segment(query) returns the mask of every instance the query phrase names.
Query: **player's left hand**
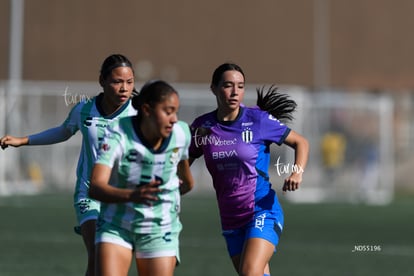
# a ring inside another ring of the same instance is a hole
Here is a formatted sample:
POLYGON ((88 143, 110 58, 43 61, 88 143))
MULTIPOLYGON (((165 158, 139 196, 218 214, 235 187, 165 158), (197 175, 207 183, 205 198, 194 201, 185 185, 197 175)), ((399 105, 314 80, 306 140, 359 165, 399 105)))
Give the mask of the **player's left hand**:
POLYGON ((283 190, 284 192, 289 191, 294 191, 298 189, 302 180, 302 173, 298 173, 294 172, 289 177, 285 179, 283 187, 283 190))

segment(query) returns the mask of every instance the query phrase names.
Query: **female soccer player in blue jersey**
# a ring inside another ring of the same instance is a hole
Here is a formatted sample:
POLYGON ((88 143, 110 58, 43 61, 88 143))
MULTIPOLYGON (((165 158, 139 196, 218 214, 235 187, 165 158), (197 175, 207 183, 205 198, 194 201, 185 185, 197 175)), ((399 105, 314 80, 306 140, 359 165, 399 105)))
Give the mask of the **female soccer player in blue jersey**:
POLYGON ((164 81, 154 81, 146 84, 132 101, 139 114, 135 116, 123 118, 109 127, 91 176, 90 195, 101 202, 101 212, 98 222, 96 237, 96 270, 99 275, 128 275, 131 260, 135 257, 138 274, 142 276, 162 275, 166 276, 173 275, 176 264, 179 260, 179 236, 182 226, 179 218, 180 206, 180 194, 184 194, 193 188, 193 178, 189 167, 188 152, 191 136, 188 124, 178 120, 179 100, 177 91, 164 81), (117 181, 109 181, 114 174, 117 181))
POLYGON ((79 227, 75 228, 81 232, 88 254, 88 263, 86 275, 95 275, 94 270, 94 255, 95 225, 100 209, 100 202, 90 198, 88 192, 90 184, 90 174, 97 155, 100 144, 100 140, 103 136, 106 125, 123 117, 136 114, 136 110, 132 106, 130 98, 134 90, 134 71, 131 63, 125 56, 118 54, 107 56, 101 67, 99 79, 103 92, 91 99, 77 103, 72 109, 63 124, 57 127, 46 130, 39 133, 23 137, 15 137, 7 135, 0 139, 0 144, 3 149, 8 146, 37 145, 48 145, 66 141, 78 131, 82 133, 83 139, 77 169, 77 180, 74 195, 74 205, 77 217, 79 227))
POLYGON ((243 100, 245 85, 245 77, 241 68, 237 64, 226 63, 219 66, 214 72, 211 84, 211 89, 217 100, 217 109, 195 119, 191 126, 192 132, 192 142, 190 148, 190 165, 195 159, 204 155, 206 165, 211 175, 218 202, 223 235, 226 241, 228 252, 235 268, 239 275, 270 275, 269 261, 278 243, 284 220, 283 212, 275 192, 272 188, 269 180, 268 169, 270 158, 270 146, 273 142, 279 145, 285 144, 295 149, 295 164, 291 167, 298 168, 285 179, 283 191, 294 191, 299 188, 307 161, 309 148, 306 139, 280 122, 280 118, 290 118, 290 113, 295 109, 296 103, 283 95, 272 92, 264 96, 259 93, 258 106, 267 109, 278 117, 258 108, 249 108, 241 104, 243 100))

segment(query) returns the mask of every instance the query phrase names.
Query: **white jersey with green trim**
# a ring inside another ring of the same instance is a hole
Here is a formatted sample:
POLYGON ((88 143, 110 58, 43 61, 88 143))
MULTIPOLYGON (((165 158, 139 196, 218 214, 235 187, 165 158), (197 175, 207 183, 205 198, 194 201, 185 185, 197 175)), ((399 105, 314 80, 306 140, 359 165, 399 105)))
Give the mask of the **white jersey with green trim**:
POLYGON ((91 171, 97 157, 97 153, 104 135, 106 127, 111 123, 123 117, 135 115, 137 112, 132 106, 132 101, 130 100, 114 113, 108 116, 103 116, 104 113, 96 103, 102 98, 103 94, 101 94, 87 101, 83 101, 74 106, 63 124, 65 128, 71 131, 72 135, 80 129, 82 136, 82 144, 81 148, 76 172, 77 174, 77 180, 74 195, 74 202, 77 202, 82 199, 89 198, 88 191, 89 191, 90 177, 91 171))
POLYGON ((137 125, 135 117, 121 119, 108 129, 108 134, 105 138, 98 156, 97 163, 113 168, 113 174, 116 170, 118 182, 110 184, 119 188, 135 188, 140 185, 147 183, 154 179, 158 180, 162 183, 160 187, 163 191, 158 195, 159 199, 151 205, 128 202, 124 203, 101 203, 101 219, 135 233, 159 233, 177 230, 172 228, 181 227, 179 221, 180 203, 179 180, 177 173, 177 164, 182 160, 188 159, 188 150, 191 138, 189 127, 187 123, 180 121, 173 125, 173 130, 170 136, 164 140, 160 148, 156 152, 148 147, 137 125))

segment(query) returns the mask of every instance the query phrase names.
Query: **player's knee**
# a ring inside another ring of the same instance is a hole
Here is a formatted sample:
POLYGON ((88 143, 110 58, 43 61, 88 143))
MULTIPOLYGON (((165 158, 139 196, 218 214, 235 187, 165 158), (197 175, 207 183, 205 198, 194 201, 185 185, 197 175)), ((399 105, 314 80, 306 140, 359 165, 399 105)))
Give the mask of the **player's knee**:
POLYGON ((260 268, 256 266, 247 264, 243 264, 241 268, 240 267, 240 271, 239 275, 242 276, 262 276, 264 275, 263 270, 263 268, 260 268))

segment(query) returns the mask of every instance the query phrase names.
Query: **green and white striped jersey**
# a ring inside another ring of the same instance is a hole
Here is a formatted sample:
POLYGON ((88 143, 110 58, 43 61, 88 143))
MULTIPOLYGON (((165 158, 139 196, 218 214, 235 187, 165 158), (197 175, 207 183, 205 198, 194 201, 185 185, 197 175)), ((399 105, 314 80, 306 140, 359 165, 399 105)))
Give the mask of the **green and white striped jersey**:
POLYGON ((82 135, 82 144, 77 167, 77 179, 74 196, 74 202, 78 202, 80 199, 89 198, 88 191, 89 191, 90 177, 93 166, 97 157, 97 154, 107 126, 111 123, 123 117, 135 115, 137 112, 132 106, 131 99, 117 111, 109 116, 103 116, 104 112, 97 105, 97 101, 99 101, 103 95, 102 93, 88 101, 83 101, 74 106, 63 124, 63 126, 73 134, 80 130, 82 135))
POLYGON ((159 196, 159 200, 150 206, 145 204, 129 203, 101 203, 101 219, 135 233, 159 233, 179 230, 174 228, 181 227, 179 222, 180 203, 179 180, 177 173, 177 164, 182 160, 188 159, 188 149, 191 138, 189 127, 187 123, 180 121, 174 124, 172 133, 163 143, 159 150, 155 151, 146 147, 134 117, 127 117, 120 120, 109 127, 98 156, 97 163, 109 166, 117 173, 116 177, 119 181, 110 184, 119 188, 134 188, 139 185, 149 182, 153 179, 158 179, 162 183, 160 187, 163 191, 159 196))

